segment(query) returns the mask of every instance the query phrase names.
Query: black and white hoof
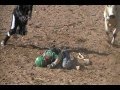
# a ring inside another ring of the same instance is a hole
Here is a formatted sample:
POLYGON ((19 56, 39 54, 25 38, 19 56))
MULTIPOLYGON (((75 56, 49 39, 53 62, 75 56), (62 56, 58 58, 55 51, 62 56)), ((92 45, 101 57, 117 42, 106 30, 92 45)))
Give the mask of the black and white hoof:
POLYGON ((5 46, 5 43, 3 39, 1 42, 1 45, 2 47, 5 46))

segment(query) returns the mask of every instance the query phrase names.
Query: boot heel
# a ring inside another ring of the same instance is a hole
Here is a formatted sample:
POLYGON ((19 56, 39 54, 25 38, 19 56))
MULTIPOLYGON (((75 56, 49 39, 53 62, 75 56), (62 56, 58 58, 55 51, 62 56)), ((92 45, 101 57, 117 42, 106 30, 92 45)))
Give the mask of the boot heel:
POLYGON ((3 39, 1 42, 1 46, 5 46, 5 43, 3 39))

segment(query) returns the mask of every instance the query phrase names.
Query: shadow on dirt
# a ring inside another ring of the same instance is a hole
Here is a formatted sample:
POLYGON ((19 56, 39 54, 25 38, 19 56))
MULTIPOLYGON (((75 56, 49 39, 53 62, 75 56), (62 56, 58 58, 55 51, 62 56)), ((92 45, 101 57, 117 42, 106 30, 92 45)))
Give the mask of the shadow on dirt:
MULTIPOLYGON (((74 48, 70 47, 65 47, 71 52, 75 52, 79 53, 80 52, 84 52, 86 54, 95 54, 102 55, 106 56, 110 54, 106 52, 104 52, 102 53, 90 50, 86 49, 87 48, 82 48, 78 47, 74 48)), ((62 48, 64 47, 63 45, 62 48)))
POLYGON ((116 44, 111 45, 116 48, 120 48, 120 44, 114 43, 116 44))
POLYGON ((10 44, 6 44, 12 47, 20 47, 24 48, 37 49, 41 50, 50 49, 46 47, 37 47, 39 46, 29 44, 25 45, 24 44, 18 45, 10 44))
MULTIPOLYGON (((86 49, 87 48, 82 48, 78 47, 74 48, 65 46, 60 46, 62 47, 56 47, 61 49, 65 48, 68 49, 69 52, 77 52, 75 53, 84 52, 86 54, 96 54, 106 56, 110 54, 111 53, 106 52, 102 52, 102 53, 90 50, 86 49)), ((19 45, 7 44, 11 46, 18 47, 29 48, 34 49, 45 50, 50 48, 52 46, 48 47, 41 47, 31 44, 23 45, 25 44, 21 45, 19 45)), ((115 45, 117 46, 115 47, 120 47, 120 46, 115 45)))

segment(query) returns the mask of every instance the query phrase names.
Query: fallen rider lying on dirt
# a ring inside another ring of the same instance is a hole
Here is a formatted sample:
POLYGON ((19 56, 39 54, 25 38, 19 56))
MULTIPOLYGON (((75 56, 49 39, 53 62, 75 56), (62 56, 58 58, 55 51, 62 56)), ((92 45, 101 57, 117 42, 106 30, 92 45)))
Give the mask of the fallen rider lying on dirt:
POLYGON ((66 69, 70 69, 71 67, 71 61, 69 52, 65 49, 61 50, 57 48, 51 48, 47 50, 42 54, 42 55, 37 57, 35 61, 35 65, 39 67, 48 67, 50 69, 56 68, 58 65, 62 65, 62 67, 66 69))

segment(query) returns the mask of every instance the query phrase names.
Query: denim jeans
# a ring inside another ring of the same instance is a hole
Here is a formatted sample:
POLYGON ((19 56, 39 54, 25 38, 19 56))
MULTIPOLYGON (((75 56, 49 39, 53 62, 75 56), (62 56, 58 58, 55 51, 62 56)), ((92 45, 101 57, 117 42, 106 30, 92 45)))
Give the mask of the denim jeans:
POLYGON ((67 69, 71 68, 72 62, 71 63, 70 53, 66 50, 65 49, 62 53, 62 67, 67 69))

